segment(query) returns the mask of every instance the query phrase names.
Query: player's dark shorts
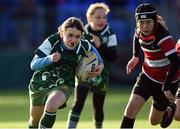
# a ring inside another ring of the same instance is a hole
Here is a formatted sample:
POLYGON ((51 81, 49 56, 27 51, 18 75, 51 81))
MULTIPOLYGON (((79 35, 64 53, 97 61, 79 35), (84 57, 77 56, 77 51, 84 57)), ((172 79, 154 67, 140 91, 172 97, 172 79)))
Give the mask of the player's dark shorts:
MULTIPOLYGON (((140 74, 137 78, 137 80, 133 88, 133 93, 138 95, 142 97, 146 101, 148 100, 151 95, 154 101, 153 102, 154 109, 155 108, 160 111, 162 111, 166 110, 166 108, 169 104, 170 103, 168 99, 165 96, 164 92, 162 90, 162 84, 155 82, 148 78, 145 74, 141 73, 140 74)), ((173 84, 169 87, 171 88, 170 90, 173 95, 175 95, 178 87, 178 82, 174 82, 176 83, 171 83, 173 84)))

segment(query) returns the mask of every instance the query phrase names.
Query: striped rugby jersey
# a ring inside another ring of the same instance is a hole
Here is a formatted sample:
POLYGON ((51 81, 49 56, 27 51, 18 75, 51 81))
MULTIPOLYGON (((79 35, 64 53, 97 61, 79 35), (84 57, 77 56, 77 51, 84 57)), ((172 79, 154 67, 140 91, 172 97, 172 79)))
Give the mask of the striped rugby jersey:
MULTIPOLYGON (((170 66, 170 62, 167 57, 168 56, 176 52, 175 45, 173 41, 173 39, 170 33, 164 28, 159 24, 156 29, 154 33, 155 34, 149 37, 151 38, 148 39, 144 39, 147 37, 143 36, 138 36, 136 33, 134 36, 134 41, 133 41, 136 47, 139 46, 143 50, 144 56, 144 62, 142 68, 142 72, 148 77, 155 82, 163 84, 166 78, 166 76, 170 66)), ((176 74, 173 81, 176 81, 178 78, 178 74, 176 74)), ((132 53, 135 55, 137 55, 138 51, 137 53, 136 50, 132 53)))

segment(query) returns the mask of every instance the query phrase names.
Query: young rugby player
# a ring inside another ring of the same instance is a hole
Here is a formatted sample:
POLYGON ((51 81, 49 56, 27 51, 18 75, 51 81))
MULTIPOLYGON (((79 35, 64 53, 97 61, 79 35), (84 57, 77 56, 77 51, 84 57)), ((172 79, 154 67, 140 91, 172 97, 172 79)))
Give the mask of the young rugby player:
POLYGON ((84 38, 89 41, 96 47, 104 61, 105 66, 101 75, 89 80, 87 83, 79 82, 79 83, 75 88, 75 93, 74 102, 72 108, 69 113, 67 124, 68 129, 69 128, 76 128, 78 122, 87 96, 90 90, 93 94, 92 98, 93 102, 94 119, 94 123, 96 128, 102 128, 102 126, 104 118, 104 113, 103 108, 106 94, 108 85, 109 77, 109 71, 111 63, 116 61, 117 55, 117 39, 115 34, 110 28, 110 27, 107 22, 107 16, 109 12, 110 11, 108 6, 104 3, 93 3, 88 7, 86 15, 88 23, 85 27, 85 31, 84 38))
MULTIPOLYGON (((173 106, 169 106, 167 107, 163 117, 163 121, 165 122, 161 122, 161 127, 165 128, 169 126, 173 120, 173 118, 178 121, 180 121, 180 87, 179 87, 177 92, 176 95, 175 104, 173 104, 174 103, 173 101, 172 104, 170 105, 174 105, 173 106)), ((180 56, 180 38, 176 44, 176 50, 179 58, 180 56)))
POLYGON ((81 39, 82 34, 84 31, 84 27, 82 23, 78 18, 71 17, 66 20, 63 23, 58 29, 58 32, 48 37, 38 48, 35 53, 35 55, 31 63, 31 69, 35 71, 30 81, 29 87, 30 105, 30 109, 29 128, 52 128, 54 124, 56 118, 56 114, 57 110, 66 106, 66 102, 69 96, 73 90, 75 81, 75 70, 79 60, 88 52, 91 51, 95 52, 98 56, 100 63, 95 69, 95 71, 88 74, 89 76, 93 77, 100 74, 104 66, 101 58, 98 54, 97 50, 91 44, 86 41, 81 39))
POLYGON ((136 29, 133 41, 133 52, 132 59, 128 62, 126 70, 127 70, 127 74, 130 74, 138 63, 139 61, 139 49, 141 48, 144 54, 144 61, 142 67, 142 71, 139 75, 133 89, 128 103, 124 112, 124 116, 121 124, 121 128, 133 128, 136 117, 139 112, 144 104, 149 98, 151 95, 153 100, 149 116, 150 124, 155 125, 165 122, 162 119, 167 106, 169 106, 171 101, 174 101, 176 92, 178 87, 178 58, 175 47, 172 37, 164 25, 161 17, 157 15, 156 9, 151 5, 147 3, 143 3, 137 7, 135 12, 136 24, 136 29))

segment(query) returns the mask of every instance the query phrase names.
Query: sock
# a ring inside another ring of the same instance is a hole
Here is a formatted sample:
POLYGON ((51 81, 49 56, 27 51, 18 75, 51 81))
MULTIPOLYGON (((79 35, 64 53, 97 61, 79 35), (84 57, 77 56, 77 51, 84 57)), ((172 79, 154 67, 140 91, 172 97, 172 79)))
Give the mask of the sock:
POLYGON ((80 113, 75 112, 71 110, 69 113, 67 123, 67 128, 69 129, 76 128, 78 121, 79 121, 80 113))
POLYGON ((133 128, 135 119, 127 118, 129 117, 124 116, 122 121, 120 129, 121 127, 121 129, 124 128, 133 128))
POLYGON ((102 127, 102 122, 97 122, 96 120, 95 125, 96 129, 101 129, 102 127))
POLYGON ((39 124, 39 128, 41 129, 48 128, 52 128, 54 124, 56 117, 56 112, 49 112, 45 111, 42 116, 39 124))

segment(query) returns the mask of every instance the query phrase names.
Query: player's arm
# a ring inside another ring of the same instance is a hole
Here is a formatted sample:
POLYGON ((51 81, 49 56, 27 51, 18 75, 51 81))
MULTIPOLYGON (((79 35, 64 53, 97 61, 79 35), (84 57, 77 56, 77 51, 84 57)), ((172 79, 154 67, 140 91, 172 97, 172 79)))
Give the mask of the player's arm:
POLYGON ((31 62, 31 68, 32 70, 36 70, 46 66, 52 63, 53 62, 57 62, 61 59, 61 55, 57 52, 56 52, 52 54, 42 58, 37 55, 36 54, 31 62))
POLYGON ((92 37, 91 38, 90 42, 94 44, 93 45, 97 48, 98 48, 102 45, 101 44, 99 37, 91 33, 88 34, 92 37))
POLYGON ((52 63, 52 62, 56 62, 60 60, 60 56, 61 57, 59 53, 55 52, 56 53, 51 54, 52 48, 52 46, 48 39, 46 39, 40 46, 36 51, 33 60, 32 60, 30 65, 32 70, 36 70, 46 66, 52 63))
POLYGON ((36 70, 46 66, 52 63, 52 55, 47 56, 42 58, 37 55, 35 55, 33 59, 34 60, 32 60, 30 65, 32 70, 36 70))
POLYGON ((136 34, 135 33, 133 40, 133 57, 139 57, 139 52, 140 46, 137 36, 136 38, 136 34))
POLYGON ((170 68, 168 72, 167 73, 165 81, 163 85, 163 90, 165 95, 170 101, 174 101, 175 100, 175 96, 174 96, 171 91, 172 87, 170 90, 171 83, 176 74, 178 69, 179 63, 178 57, 176 53, 172 53, 174 54, 170 54, 170 55, 166 57, 169 59, 171 66, 170 64, 170 68))
POLYGON ((163 90, 165 91, 169 90, 169 87, 175 76, 178 70, 179 62, 179 60, 176 52, 173 53, 167 56, 168 60, 169 58, 170 64, 170 68, 168 72, 167 71, 167 75, 164 83, 163 90))
POLYGON ((163 90, 165 91, 169 90, 169 87, 175 76, 178 70, 179 61, 178 58, 177 53, 175 48, 174 43, 171 36, 167 36, 166 38, 167 39, 162 42, 158 44, 161 49, 164 53, 166 57, 167 57, 170 62, 170 67, 168 72, 167 73, 165 81, 163 86, 163 90))
POLYGON ((171 89, 170 87, 173 80, 176 75, 178 70, 179 62, 176 50, 172 39, 171 36, 167 36, 170 38, 168 38, 159 44, 159 47, 162 48, 160 49, 164 51, 164 53, 170 62, 170 67, 168 72, 167 73, 162 89, 163 90, 166 97, 171 101, 173 101, 175 98, 173 94, 171 93, 170 89, 171 89))
POLYGON ((134 34, 133 45, 133 56, 132 57, 128 63, 126 67, 126 70, 127 74, 131 73, 132 71, 138 63, 139 61, 139 51, 140 45, 138 41, 138 39, 134 34))

